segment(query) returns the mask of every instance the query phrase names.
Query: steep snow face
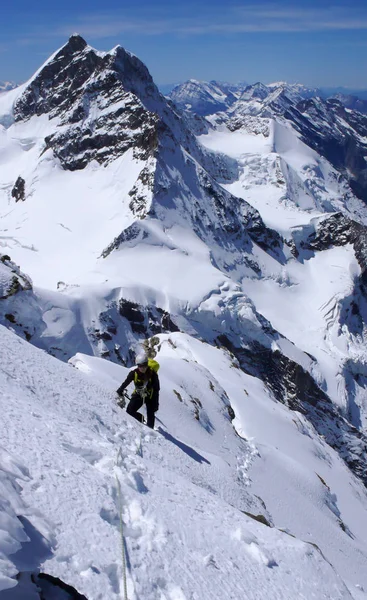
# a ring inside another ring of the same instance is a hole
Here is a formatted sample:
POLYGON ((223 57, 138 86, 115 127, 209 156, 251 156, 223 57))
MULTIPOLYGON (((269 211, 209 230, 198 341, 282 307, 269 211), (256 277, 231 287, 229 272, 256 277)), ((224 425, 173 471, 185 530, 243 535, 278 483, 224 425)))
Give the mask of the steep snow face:
MULTIPOLYGON (((25 151, 20 140, 14 140, 14 155, 12 161, 7 151, 8 168, 3 170, 4 183, 1 196, 1 214, 6 217, 7 224, 1 232, 1 241, 4 251, 20 264, 25 265, 36 284, 55 289, 59 281, 74 282, 87 269, 92 269, 103 250, 122 229, 134 222, 134 215, 128 205, 133 201, 129 193, 135 186, 144 194, 145 206, 150 204, 149 181, 139 179, 140 174, 152 164, 135 158, 131 149, 101 172, 94 163, 76 174, 62 170, 52 156, 45 156, 38 162, 39 151, 43 141, 44 128, 39 138, 36 131, 32 130, 33 138, 26 138, 31 147, 25 151), (19 172, 24 175, 26 200, 17 202, 10 195, 19 172)), ((30 124, 20 134, 31 133, 30 124)))
POLYGON ((321 153, 337 168, 347 177, 355 194, 365 202, 367 198, 366 183, 366 177, 367 169, 366 165, 367 147, 366 139, 367 135, 367 117, 358 112, 347 109, 338 101, 332 99, 324 101, 317 99, 300 102, 297 108, 307 120, 307 127, 303 127, 302 123, 296 123, 296 127, 300 132, 309 145, 321 153), (309 129, 309 123, 313 125, 309 129))
MULTIPOLYGON (((159 352, 161 391, 158 431, 149 431, 115 406, 114 391, 128 371, 110 362, 78 354, 72 361, 76 369, 55 360, 1 327, 0 346, 0 376, 2 412, 1 438, 8 451, 0 453, 4 494, 1 545, 4 568, 1 589, 9 598, 32 597, 36 590, 28 574, 40 572, 57 578, 92 600, 103 597, 120 599, 123 588, 119 514, 124 522, 128 598, 183 598, 222 599, 224 582, 226 597, 273 598, 323 597, 331 599, 361 599, 366 585, 366 493, 333 451, 315 433, 301 414, 295 414, 272 400, 260 382, 235 368, 230 354, 178 333, 160 337, 159 352), (14 577, 19 570, 23 574, 17 587, 14 577), (191 576, 194 559, 195 577, 191 576)), ((43 597, 54 598, 58 588, 48 586, 43 597)))

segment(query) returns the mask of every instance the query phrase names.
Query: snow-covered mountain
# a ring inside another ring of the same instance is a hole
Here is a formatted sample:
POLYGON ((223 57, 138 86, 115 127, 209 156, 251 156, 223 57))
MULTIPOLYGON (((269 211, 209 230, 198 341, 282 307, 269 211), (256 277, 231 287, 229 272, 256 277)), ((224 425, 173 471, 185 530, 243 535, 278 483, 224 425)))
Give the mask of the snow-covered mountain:
POLYGON ((297 99, 297 100, 301 98, 306 99, 314 97, 318 97, 323 96, 322 90, 318 88, 311 88, 299 83, 290 84, 290 83, 280 81, 268 84, 267 87, 271 90, 283 88, 289 98, 293 99, 297 99))
POLYGON ((358 111, 364 114, 367 114, 367 99, 362 99, 355 95, 338 93, 333 97, 337 100, 345 107, 351 109, 358 111))
POLYGON ((13 89, 18 86, 17 85, 16 83, 7 81, 0 81, 0 93, 13 89))
POLYGON ((274 91, 283 91, 290 100, 296 102, 313 98, 332 99, 337 99, 347 108, 366 113, 366 91, 362 90, 356 91, 340 88, 340 91, 332 88, 311 88, 299 83, 291 84, 283 81, 275 82, 266 85, 261 83, 249 84, 244 83, 232 84, 216 81, 209 82, 193 80, 172 86, 171 90, 165 92, 180 110, 202 116, 207 116, 231 107, 242 94, 242 99, 248 100, 260 94, 259 98, 263 100, 274 91))
POLYGON ((233 85, 216 81, 204 82, 192 79, 184 83, 175 86, 169 94, 169 96, 176 106, 182 110, 187 110, 201 116, 206 116, 225 109, 232 105, 237 99, 242 89, 241 85, 233 85))
POLYGON ((76 34, 23 85, 0 96, 0 335, 2 406, 3 532, 0 543, 5 575, 0 583, 7 597, 19 600, 25 592, 51 600, 58 594, 82 594, 89 599, 121 597, 123 589, 119 525, 119 508, 125 526, 129 598, 178 600, 225 598, 365 598, 367 545, 366 438, 367 209, 364 200, 365 117, 334 100, 304 99, 281 84, 274 88, 260 84, 233 91, 211 83, 207 91, 221 109, 207 117, 184 114, 160 93, 143 62, 121 47, 99 53, 76 34), (155 338, 162 385, 159 432, 148 432, 116 406, 114 392, 126 375, 143 340, 155 338))
POLYGON ((309 88, 301 84, 289 84, 285 82, 276 82, 266 85, 259 82, 254 84, 248 84, 244 82, 237 84, 232 84, 216 81, 209 82, 193 80, 189 80, 174 87, 168 95, 180 110, 189 112, 201 116, 207 116, 230 108, 241 96, 243 100, 249 100, 258 97, 263 100, 274 91, 282 91, 292 100, 300 101, 298 100, 319 96, 323 97, 322 91, 317 88, 309 88))
POLYGON ((269 93, 269 88, 261 84, 256 84, 247 88, 236 103, 225 112, 210 118, 210 123, 226 123, 229 129, 234 130, 245 128, 255 131, 261 131, 268 135, 267 119, 274 119, 290 127, 292 131, 297 132, 303 142, 328 160, 335 169, 347 179, 355 195, 365 202, 367 198, 367 187, 366 180, 367 168, 366 164, 367 150, 366 138, 367 128, 367 117, 359 112, 346 108, 339 100, 332 98, 325 100, 318 98, 303 99, 296 94, 290 94, 285 85, 275 88, 269 93))

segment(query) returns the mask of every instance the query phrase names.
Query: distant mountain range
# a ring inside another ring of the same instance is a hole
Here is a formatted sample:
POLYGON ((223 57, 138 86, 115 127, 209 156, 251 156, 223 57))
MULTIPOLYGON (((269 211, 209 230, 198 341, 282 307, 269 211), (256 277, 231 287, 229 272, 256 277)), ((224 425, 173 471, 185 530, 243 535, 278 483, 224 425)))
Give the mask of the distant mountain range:
POLYGON ((291 100, 298 100, 319 97, 323 99, 336 98, 347 108, 353 109, 363 113, 367 113, 367 90, 350 90, 346 88, 310 88, 301 84, 289 84, 285 82, 277 82, 266 85, 259 82, 254 84, 241 83, 234 85, 217 81, 207 82, 192 79, 175 86, 169 86, 165 88, 168 97, 181 109, 187 110, 201 116, 206 116, 228 108, 241 97, 245 99, 250 94, 260 94, 263 98, 276 89, 282 89, 291 100))
POLYGON ((17 85, 16 83, 12 82, 4 81, 0 81, 0 93, 3 92, 8 91, 15 88, 17 85))

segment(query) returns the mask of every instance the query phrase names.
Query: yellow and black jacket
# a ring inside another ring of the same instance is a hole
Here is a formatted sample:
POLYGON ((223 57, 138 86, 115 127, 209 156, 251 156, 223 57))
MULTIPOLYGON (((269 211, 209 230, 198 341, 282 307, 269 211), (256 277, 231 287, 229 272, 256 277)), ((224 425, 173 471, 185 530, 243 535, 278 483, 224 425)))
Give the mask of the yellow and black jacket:
POLYGON ((144 397, 144 401, 158 406, 160 385, 158 376, 155 370, 148 366, 148 367, 145 373, 141 373, 138 368, 129 372, 128 376, 118 389, 117 394, 121 396, 130 383, 134 382, 135 386, 134 393, 138 394, 144 397))

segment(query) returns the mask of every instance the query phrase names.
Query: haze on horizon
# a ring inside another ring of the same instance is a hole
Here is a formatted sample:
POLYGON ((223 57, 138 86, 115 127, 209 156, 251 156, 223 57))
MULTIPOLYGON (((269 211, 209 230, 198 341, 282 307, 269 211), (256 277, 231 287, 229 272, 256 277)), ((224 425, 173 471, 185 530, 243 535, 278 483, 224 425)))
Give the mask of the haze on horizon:
POLYGON ((177 5, 167 0, 157 0, 154 4, 149 0, 137 0, 133 2, 111 0, 103 6, 95 0, 75 2, 68 0, 57 6, 41 0, 32 9, 26 0, 21 0, 3 7, 3 18, 0 25, 0 80, 26 81, 52 53, 65 43, 72 33, 77 32, 92 46, 100 50, 108 50, 118 44, 137 55, 148 67, 156 83, 162 85, 181 82, 188 79, 257 82, 270 83, 276 81, 298 82, 311 87, 344 87, 356 89, 367 89, 367 6, 364 0, 353 0, 353 12, 345 0, 337 0, 330 2, 311 0, 306 5, 302 2, 237 0, 230 0, 226 3, 218 0, 202 0, 199 6, 192 0, 177 5))

